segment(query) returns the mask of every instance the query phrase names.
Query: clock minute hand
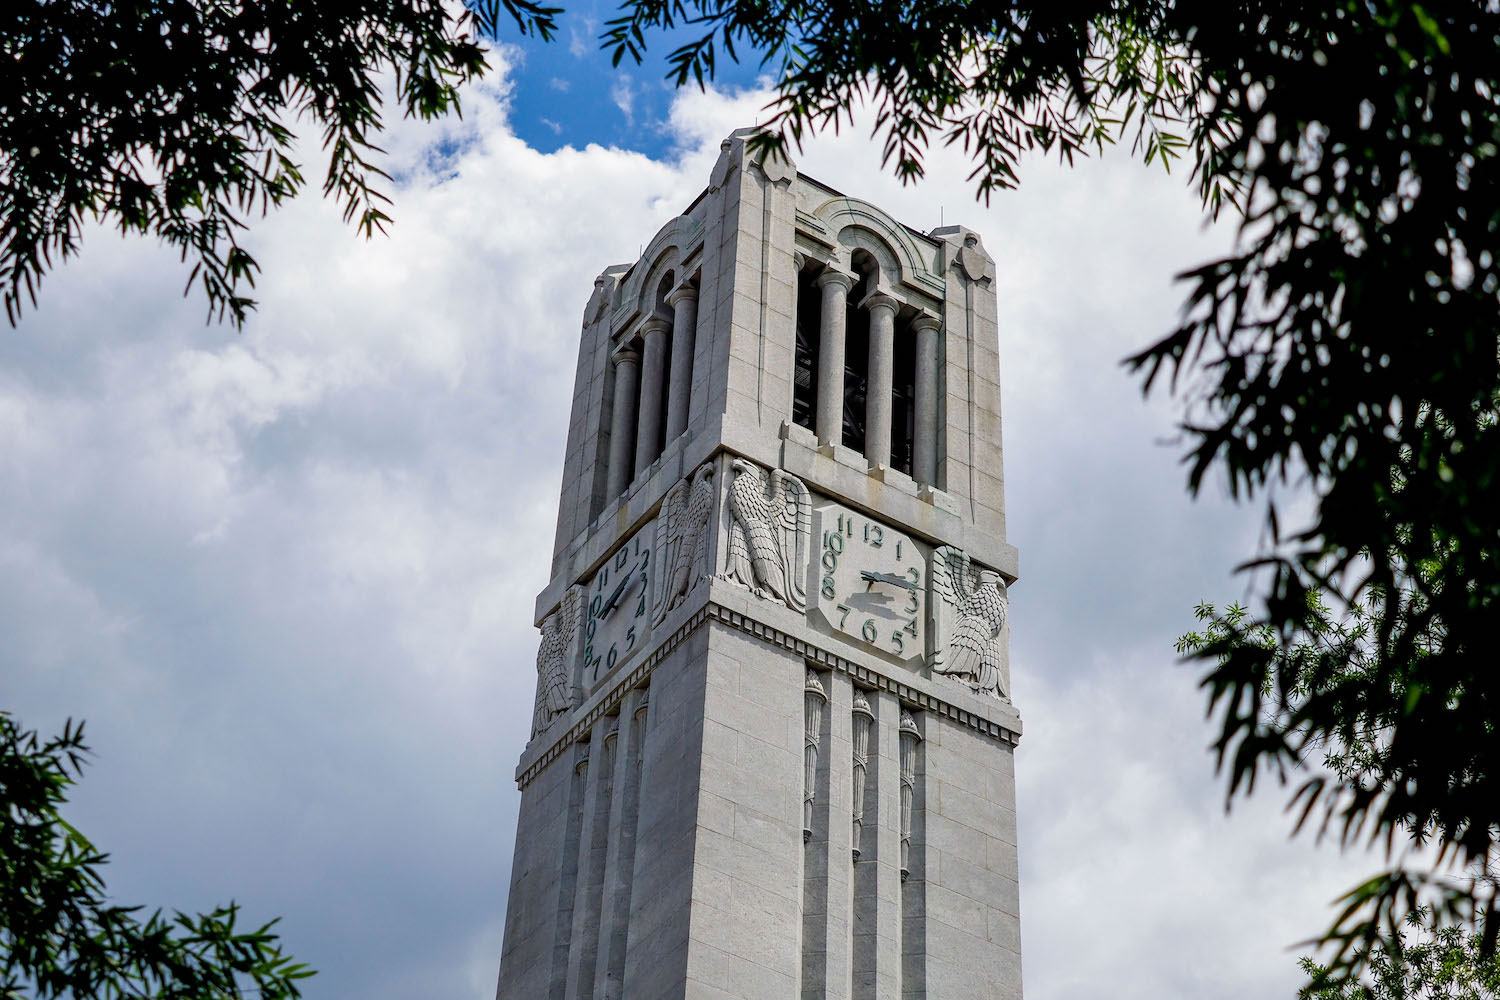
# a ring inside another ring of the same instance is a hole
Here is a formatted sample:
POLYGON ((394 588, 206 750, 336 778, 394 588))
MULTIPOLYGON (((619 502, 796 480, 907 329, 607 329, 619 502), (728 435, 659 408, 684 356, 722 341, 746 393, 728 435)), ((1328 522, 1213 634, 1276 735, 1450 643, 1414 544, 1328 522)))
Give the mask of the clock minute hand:
POLYGON ((909 580, 893 574, 868 571, 863 570, 859 572, 861 578, 872 583, 877 582, 884 583, 910 590, 915 590, 917 586, 909 580))

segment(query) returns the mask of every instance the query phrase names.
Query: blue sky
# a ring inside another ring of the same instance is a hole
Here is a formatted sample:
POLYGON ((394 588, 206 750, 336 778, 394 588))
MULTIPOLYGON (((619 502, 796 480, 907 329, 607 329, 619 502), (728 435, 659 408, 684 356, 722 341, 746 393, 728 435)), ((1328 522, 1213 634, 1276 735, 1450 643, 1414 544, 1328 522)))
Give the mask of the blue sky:
MULTIPOLYGON (((511 123, 516 135, 537 150, 550 153, 563 146, 597 143, 659 157, 673 153, 676 140, 668 123, 668 112, 678 90, 667 77, 670 53, 683 43, 701 37, 702 31, 685 27, 648 38, 649 47, 638 65, 627 54, 616 68, 609 53, 599 48, 599 37, 606 23, 619 13, 613 5, 594 3, 569 9, 560 19, 560 32, 551 44, 530 37, 514 41, 518 57, 512 77, 516 86, 511 98, 511 123)), ((744 62, 729 60, 720 48, 714 83, 721 93, 752 88, 762 70, 755 54, 740 51, 744 62)))
MULTIPOLYGON (((305 995, 338 1000, 493 997, 516 817, 515 763, 528 735, 535 679, 534 597, 547 581, 580 316, 599 271, 626 261, 703 188, 723 136, 755 119, 765 92, 650 92, 629 123, 609 99, 610 74, 569 52, 566 41, 540 55, 496 52, 497 79, 466 94, 464 121, 394 122, 385 140, 395 187, 391 236, 365 242, 340 222, 338 206, 308 195, 256 224, 244 238, 261 263, 260 308, 243 332, 203 323, 202 302, 181 297, 186 267, 157 245, 90 229, 82 256, 47 279, 38 308, 0 338, 0 673, 5 708, 44 732, 85 717, 97 755, 67 815, 112 857, 107 885, 120 903, 199 910, 237 898, 250 922, 277 916, 289 951, 321 971, 305 995), (546 139, 533 130, 543 115, 578 133, 546 139), (570 91, 548 87, 572 66, 570 91)), ((1223 250, 1233 234, 1205 227, 1187 181, 1113 155, 1068 171, 1038 160, 1022 165, 1022 189, 976 206, 961 156, 935 152, 925 184, 904 187, 879 168, 879 147, 857 128, 813 141, 798 160, 803 171, 923 229, 945 220, 978 229, 997 262, 1008 526, 1022 562, 1011 605, 1014 697, 1027 729, 1017 755, 1025 989, 1029 1000, 1291 997, 1299 981, 1291 945, 1326 926, 1329 902, 1374 864, 1293 840, 1274 785, 1225 816, 1193 674, 1171 652, 1197 601, 1242 597, 1231 568, 1255 551, 1260 519, 1215 494, 1188 501, 1171 398, 1145 399, 1118 361, 1171 327, 1182 299, 1172 275, 1223 250)))

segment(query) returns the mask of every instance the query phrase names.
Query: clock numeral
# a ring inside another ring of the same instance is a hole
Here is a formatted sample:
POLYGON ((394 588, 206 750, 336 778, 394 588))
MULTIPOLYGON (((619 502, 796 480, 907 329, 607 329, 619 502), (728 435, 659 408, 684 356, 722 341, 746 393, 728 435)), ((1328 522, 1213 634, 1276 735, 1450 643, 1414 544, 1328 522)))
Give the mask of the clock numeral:
POLYGON ((636 634, 635 627, 631 626, 627 631, 626 637, 628 641, 627 650, 633 647, 636 641, 636 634))
POLYGON ((586 637, 588 640, 592 640, 595 634, 597 627, 597 619, 591 616, 586 627, 586 637))
POLYGON ((836 596, 836 590, 833 576, 825 575, 822 581, 821 592, 823 597, 832 601, 836 596))
POLYGON ((873 643, 877 640, 878 634, 873 618, 870 618, 865 621, 861 628, 861 634, 867 642, 873 643))
POLYGON ((920 585, 921 579, 920 570, 914 566, 912 567, 908 567, 907 574, 911 582, 915 585, 920 585))
POLYGON ((902 636, 902 630, 898 629, 892 633, 891 639, 897 653, 904 653, 904 642, 902 636))
POLYGON ((920 606, 919 599, 915 591, 908 591, 908 599, 910 603, 910 607, 905 610, 914 613, 920 610, 920 606))
POLYGON ((905 631, 915 638, 917 635, 917 618, 913 618, 899 631, 905 631))
POLYGON ((838 561, 837 553, 830 548, 823 553, 821 560, 822 565, 827 571, 831 572, 836 569, 838 561))
POLYGON ((830 551, 836 554, 841 554, 844 548, 844 537, 836 532, 825 532, 825 548, 830 551))
POLYGON ((848 606, 843 604, 838 604, 836 607, 842 614, 839 624, 839 628, 845 628, 847 618, 852 609, 848 606))
POLYGON ((612 645, 606 657, 605 662, 606 668, 613 668, 618 657, 618 650, 616 645, 612 645))
POLYGON ((607 565, 601 568, 596 578, 598 591, 602 592, 607 583, 609 575, 609 566, 607 565))
POLYGON ((646 580, 644 572, 641 577, 643 585, 637 608, 633 617, 639 618, 644 615, 646 608, 646 604, 647 588, 645 586, 646 580))
POLYGON ((883 529, 878 525, 867 523, 864 529, 864 539, 867 544, 877 548, 882 547, 883 543, 883 529))

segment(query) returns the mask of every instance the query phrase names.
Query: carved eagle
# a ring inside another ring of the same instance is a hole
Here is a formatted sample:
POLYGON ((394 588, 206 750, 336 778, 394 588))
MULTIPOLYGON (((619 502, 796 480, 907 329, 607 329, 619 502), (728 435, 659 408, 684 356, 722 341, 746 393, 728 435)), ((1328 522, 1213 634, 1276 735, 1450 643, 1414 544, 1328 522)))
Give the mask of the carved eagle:
POLYGON ((570 589, 565 594, 558 610, 544 619, 541 627, 542 635, 537 656, 538 688, 532 728, 532 739, 545 732, 556 719, 572 708, 572 693, 569 677, 567 652, 575 636, 577 621, 578 595, 576 589, 570 589))
POLYGON ((726 499, 730 517, 726 578, 751 590, 757 597, 778 599, 797 612, 806 610, 806 594, 803 569, 811 526, 811 504, 809 491, 799 479, 779 469, 770 470, 769 479, 756 464, 737 458, 732 463, 733 476, 726 499))
POLYGON ((938 645, 930 664, 932 671, 965 680, 975 692, 1006 700, 1008 693, 1003 690, 1001 634, 1006 622, 1006 599, 1001 577, 992 570, 980 569, 974 582, 974 570, 966 553, 951 547, 942 547, 934 555, 931 577, 933 590, 955 613, 945 645, 938 645))
POLYGON ((712 509, 715 497, 714 463, 703 464, 693 475, 682 480, 671 489, 663 503, 661 521, 665 533, 658 536, 656 550, 660 559, 658 573, 663 583, 653 610, 653 627, 661 623, 695 588, 704 573, 712 509))

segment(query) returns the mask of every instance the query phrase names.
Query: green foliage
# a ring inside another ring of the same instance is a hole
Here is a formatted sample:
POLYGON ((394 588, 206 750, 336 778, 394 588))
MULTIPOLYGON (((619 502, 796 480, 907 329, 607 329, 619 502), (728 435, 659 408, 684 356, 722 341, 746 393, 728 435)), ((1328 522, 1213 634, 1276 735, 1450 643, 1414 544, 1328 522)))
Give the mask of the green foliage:
POLYGON ((0 904, 0 996, 77 1000, 137 997, 186 998, 232 998, 251 986, 266 1000, 300 997, 296 982, 314 973, 282 953, 272 922, 251 931, 237 929, 238 907, 231 903, 206 915, 174 914, 170 919, 158 911, 141 920, 139 908, 110 904, 99 869, 108 859, 59 814, 68 788, 80 775, 88 750, 83 741, 83 726, 68 724, 61 735, 42 742, 35 731, 22 731, 8 713, 0 713, 0 904))
POLYGON ((1500 960, 1483 954, 1478 939, 1449 926, 1428 934, 1424 929, 1426 913, 1419 911, 1409 915, 1407 933, 1375 945, 1369 956, 1367 972, 1362 982, 1333 982, 1332 970, 1305 957, 1299 961, 1310 982, 1298 994, 1304 1000, 1494 1000, 1500 996, 1500 960))
POLYGON ((293 126, 303 118, 318 128, 330 160, 322 191, 341 199, 345 218, 367 236, 389 223, 374 139, 383 125, 378 75, 393 71, 397 98, 407 115, 428 119, 459 109, 459 86, 486 71, 480 35, 497 32, 503 12, 521 32, 551 39, 558 9, 529 0, 485 0, 458 11, 439 0, 353 0, 336 4, 278 0, 140 0, 103 4, 82 0, 0 3, 0 284, 8 317, 15 325, 25 302, 35 305, 38 283, 55 262, 76 254, 85 222, 97 219, 124 231, 154 235, 195 260, 187 287, 199 282, 213 315, 241 324, 254 303, 245 293, 259 266, 237 239, 248 215, 280 204, 304 188, 304 175, 292 158, 293 126))
MULTIPOLYGON (((1414 785, 1407 776, 1424 768, 1444 767, 1474 786, 1490 781, 1488 747, 1495 734, 1494 717, 1469 719, 1468 692, 1450 690, 1443 705, 1421 688, 1431 658, 1448 637, 1436 632, 1421 635, 1404 670, 1394 668, 1387 645, 1394 628, 1384 619, 1388 608, 1432 626, 1424 611, 1424 590, 1411 585, 1393 602, 1378 590, 1336 615, 1317 593, 1309 593, 1296 628, 1278 631, 1235 603, 1221 612, 1206 602, 1194 610, 1201 627, 1178 638, 1177 652, 1213 662, 1202 684, 1210 691, 1211 711, 1227 698, 1233 702, 1225 718, 1254 718, 1248 731, 1222 735, 1217 744, 1221 767, 1231 750, 1245 758, 1263 753, 1283 781, 1295 770, 1303 774, 1290 804, 1298 810, 1297 829, 1315 818, 1319 836, 1333 831, 1342 845, 1367 841, 1381 844, 1388 860, 1414 846, 1432 844, 1437 851, 1431 870, 1414 870, 1401 862, 1354 888, 1343 898, 1340 916, 1323 940, 1336 946, 1333 963, 1323 974, 1333 985, 1350 986, 1350 976, 1368 963, 1373 973, 1401 947, 1403 923, 1429 923, 1442 940, 1456 940, 1452 922, 1476 922, 1494 902, 1495 880, 1486 857, 1469 855, 1450 825, 1454 808, 1493 810, 1496 804, 1468 801, 1461 785, 1437 794, 1414 785), (1433 743, 1413 747, 1408 741, 1414 728, 1433 743), (1420 726, 1441 727, 1446 719, 1452 730, 1443 734, 1420 726), (1458 878, 1449 870, 1456 861, 1468 873, 1458 878), (1425 707, 1435 718, 1420 719, 1425 707)), ((1232 764, 1230 794, 1251 792, 1258 768, 1232 764)), ((1473 946, 1492 956, 1493 943, 1476 936, 1473 946)))

